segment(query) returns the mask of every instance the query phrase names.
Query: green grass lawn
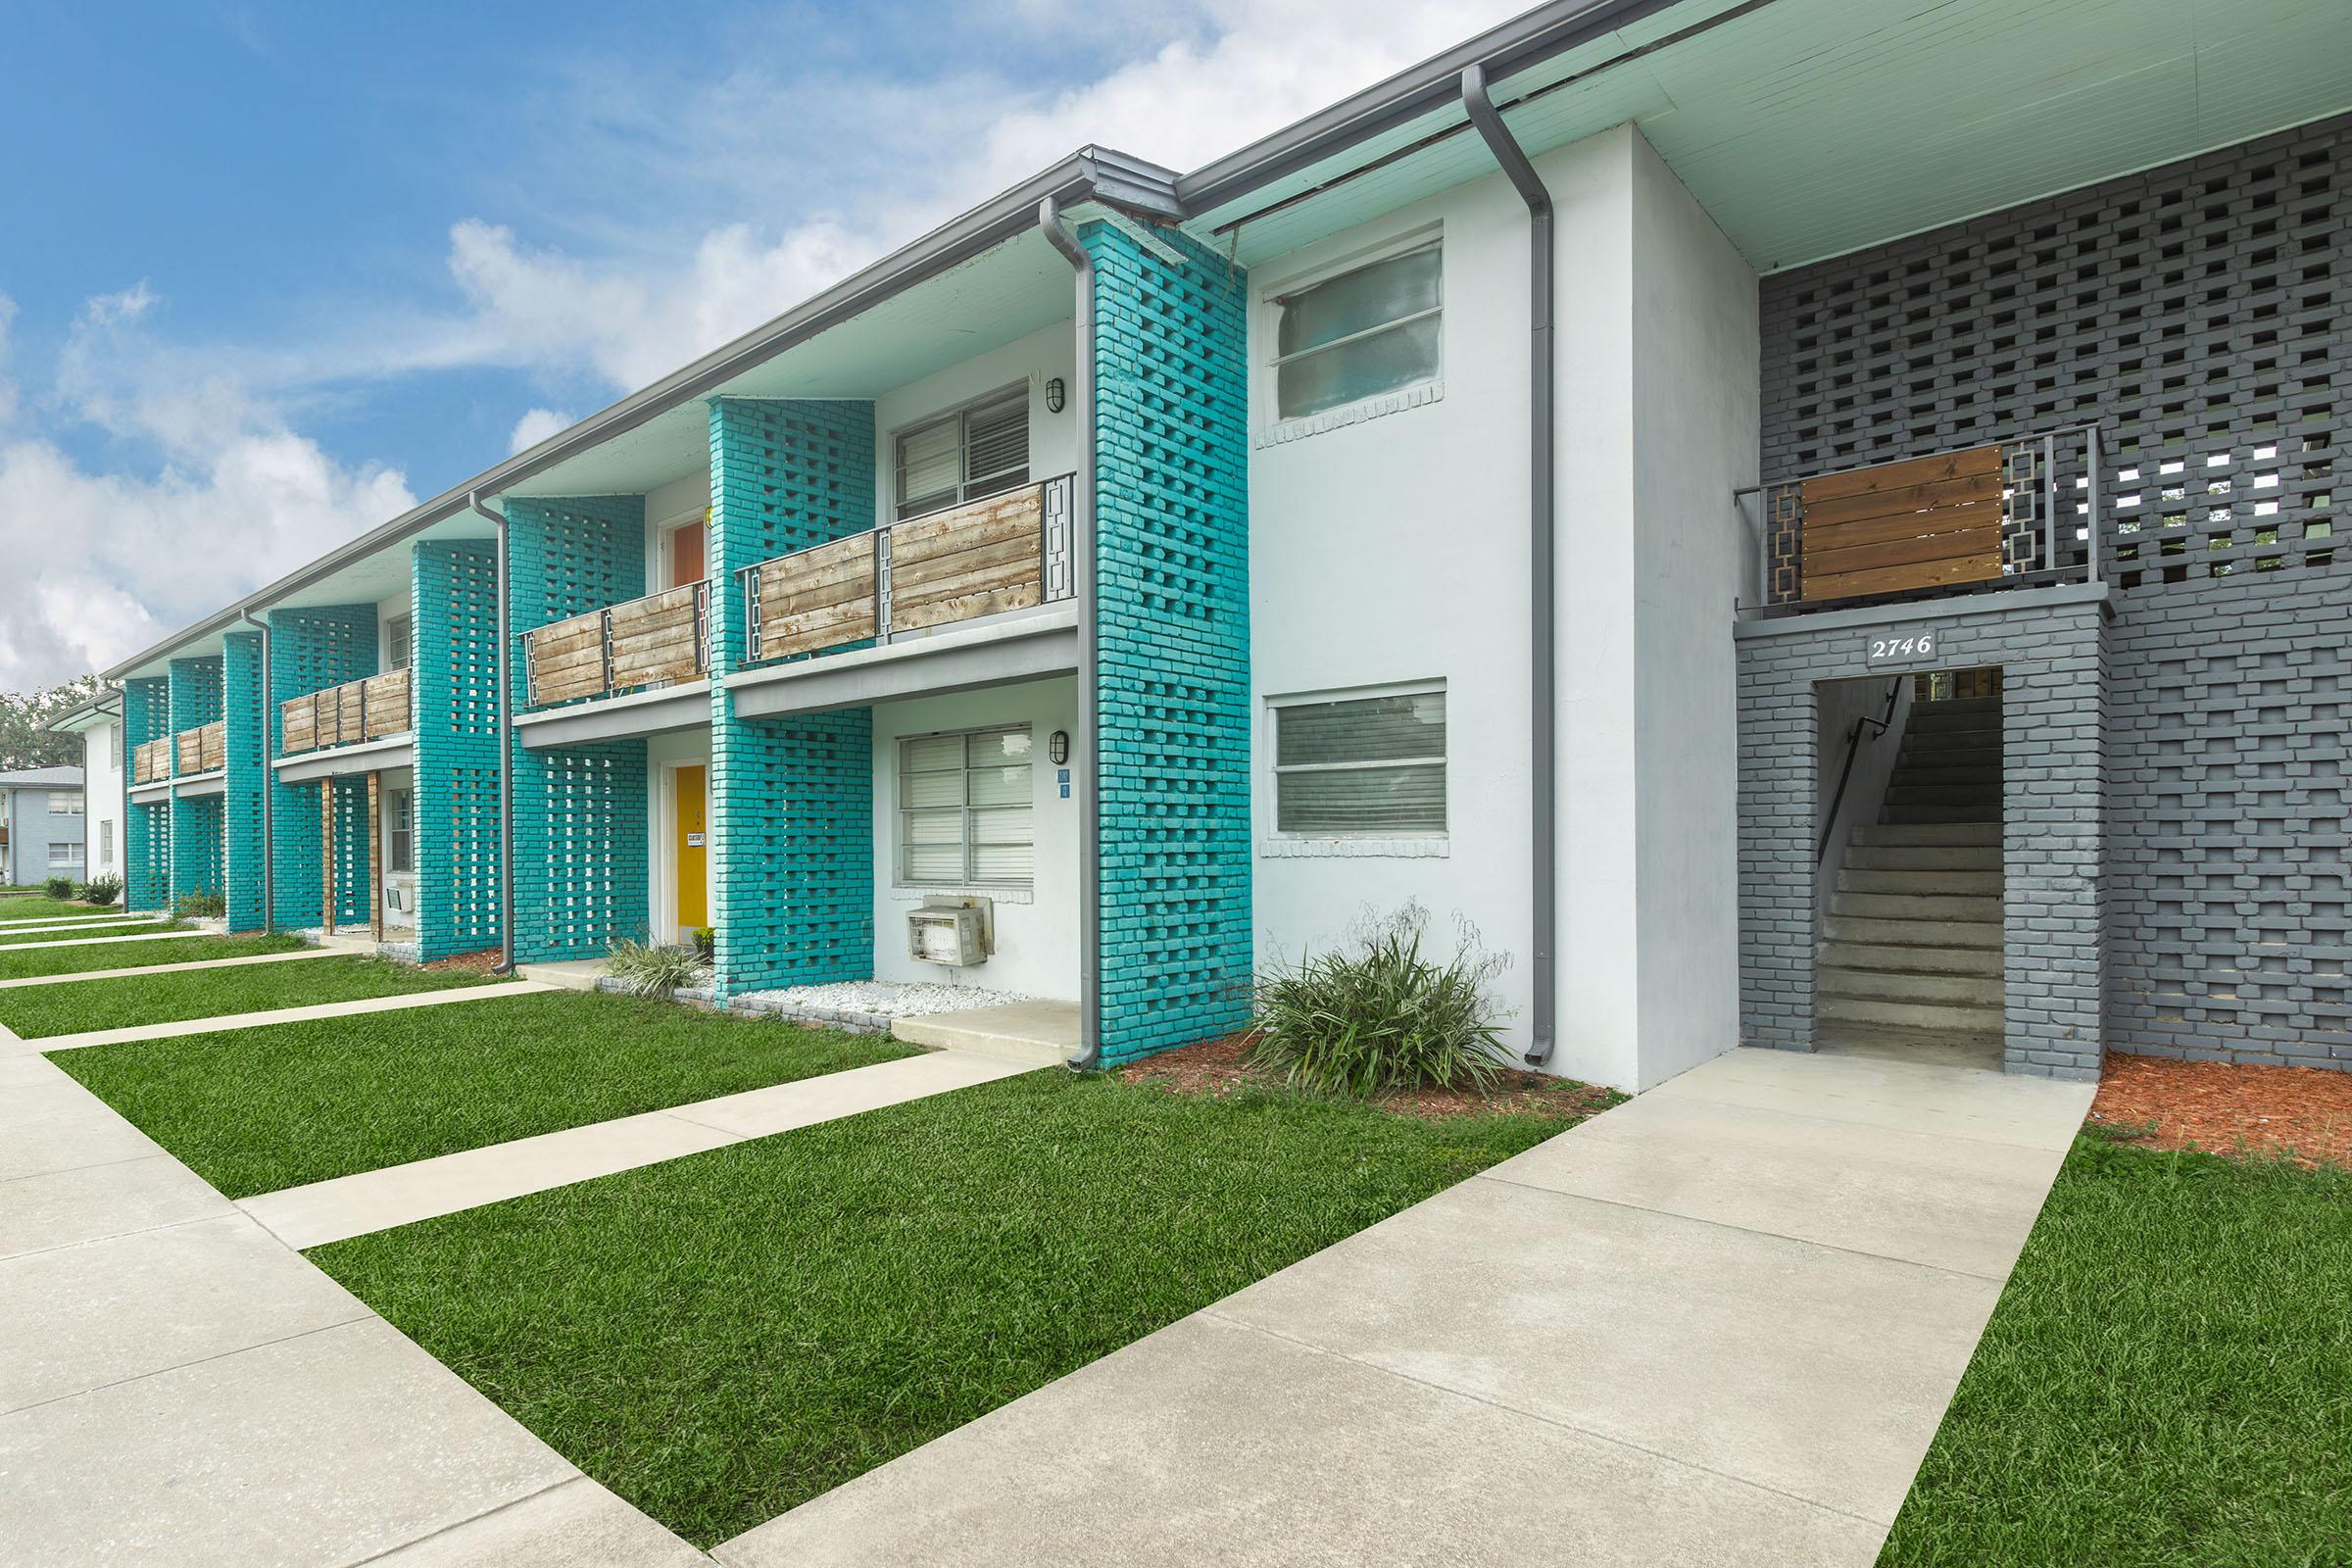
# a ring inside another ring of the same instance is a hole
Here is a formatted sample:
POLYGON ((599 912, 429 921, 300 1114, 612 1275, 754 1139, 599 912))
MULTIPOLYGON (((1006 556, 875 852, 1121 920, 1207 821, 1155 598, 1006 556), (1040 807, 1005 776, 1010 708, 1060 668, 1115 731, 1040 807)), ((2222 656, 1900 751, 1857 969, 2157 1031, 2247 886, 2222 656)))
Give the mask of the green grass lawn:
POLYGON ((2320 1565, 2352 1560, 2352 1173, 2194 1152, 2159 1153, 2086 1135, 2076 1141, 1884 1550, 1881 1568, 1999 1563, 2320 1565))
POLYGON ((12 949, 75 942, 115 936, 141 935, 184 929, 176 920, 162 923, 95 924, 29 932, 13 931, 5 924, 0 924, 0 951, 12 949))
POLYGON ((45 895, 0 900, 0 926, 16 923, 121 915, 124 913, 120 905, 103 908, 80 903, 50 900, 45 895))
POLYGON ((1221 1101, 1049 1070, 318 1249, 311 1257, 602 1483, 704 1546, 731 1537, 1562 1130, 1563 1120, 1503 1114, 1430 1121, 1304 1097, 1257 1093, 1221 1101))
POLYGON ((306 945, 296 938, 284 936, 223 937, 192 933, 168 941, 60 947, 27 943, 0 948, 0 980, 252 956, 304 950, 306 945))
MULTIPOLYGON (((401 1011, 59 1052, 51 1058, 225 1194, 237 1198, 913 1054, 916 1049, 892 1041, 700 1011, 676 1004, 578 993, 543 993, 401 1011)), ((448 985, 458 977, 435 973, 424 978, 448 985)))
POLYGON ((428 972, 369 956, 341 956, 295 962, 95 980, 0 991, 0 1022, 26 1040, 91 1030, 212 1017, 315 1004, 362 1000, 481 984, 484 977, 464 973, 428 972))

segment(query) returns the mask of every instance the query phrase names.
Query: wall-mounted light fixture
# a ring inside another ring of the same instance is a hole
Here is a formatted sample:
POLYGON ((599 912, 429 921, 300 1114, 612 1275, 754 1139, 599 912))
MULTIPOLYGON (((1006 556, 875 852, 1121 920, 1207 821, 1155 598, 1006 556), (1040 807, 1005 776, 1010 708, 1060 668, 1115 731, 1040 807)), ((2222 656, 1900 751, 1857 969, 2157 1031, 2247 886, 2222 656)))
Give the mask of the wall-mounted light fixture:
POLYGON ((1049 754, 1052 764, 1058 766, 1066 764, 1069 759, 1070 745, 1068 732, 1061 730, 1056 730, 1051 735, 1049 743, 1049 754))
POLYGON ((1066 385, 1061 377, 1054 377, 1047 382, 1045 390, 1046 403, 1050 412, 1057 414, 1064 409, 1066 401, 1066 385))

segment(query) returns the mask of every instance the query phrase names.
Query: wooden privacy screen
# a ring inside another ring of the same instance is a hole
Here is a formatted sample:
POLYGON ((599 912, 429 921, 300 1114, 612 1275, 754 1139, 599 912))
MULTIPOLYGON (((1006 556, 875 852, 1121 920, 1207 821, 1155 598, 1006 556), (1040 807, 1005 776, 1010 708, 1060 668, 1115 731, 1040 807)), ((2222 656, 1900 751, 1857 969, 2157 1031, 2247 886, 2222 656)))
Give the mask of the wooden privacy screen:
POLYGON ((762 660, 808 652, 876 635, 876 533, 869 530, 766 562, 757 567, 760 610, 758 641, 752 657, 762 660))
POLYGON ((656 683, 691 680, 702 672, 701 584, 689 582, 610 610, 612 649, 611 689, 616 692, 656 683))
POLYGON ((605 691, 605 611, 598 610, 536 628, 528 636, 527 697, 533 705, 597 695, 605 691))
POLYGON ((897 524, 891 529, 890 562, 891 628, 895 633, 1040 605, 1043 601, 1043 486, 1029 486, 941 514, 897 524))
POLYGON ((281 705, 280 756, 398 735, 412 729, 412 678, 410 669, 404 668, 297 697, 281 705))
POLYGON ((218 770, 224 766, 224 721, 215 722, 180 732, 175 738, 178 772, 183 775, 218 770))
POLYGON ((1993 579, 2001 576, 2004 510, 2001 447, 1988 446, 1805 480, 1801 485, 1802 599, 1816 601, 1913 591, 1993 579))

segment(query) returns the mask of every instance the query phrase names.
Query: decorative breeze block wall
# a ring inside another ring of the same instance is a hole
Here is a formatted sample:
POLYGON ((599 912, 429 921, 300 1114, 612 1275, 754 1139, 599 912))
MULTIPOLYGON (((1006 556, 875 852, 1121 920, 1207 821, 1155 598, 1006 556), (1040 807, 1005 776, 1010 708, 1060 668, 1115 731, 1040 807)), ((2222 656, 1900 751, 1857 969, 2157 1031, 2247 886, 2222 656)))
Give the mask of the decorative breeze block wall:
MULTIPOLYGON (((294 698, 377 672, 377 629, 375 606, 358 605, 271 611, 270 693, 265 719, 271 759, 283 755, 281 704, 294 698)), ((280 929, 299 929, 322 923, 322 861, 320 783, 289 784, 274 776, 270 780, 275 921, 280 929)))
POLYGON ((223 878, 230 931, 259 931, 265 920, 262 807, 269 769, 266 760, 263 675, 263 636, 258 630, 226 634, 222 659, 222 700, 225 739, 225 790, 222 799, 224 849, 223 878))
MULTIPOLYGON (((170 846, 172 804, 168 799, 149 803, 129 802, 124 830, 125 908, 133 911, 170 909, 172 866, 170 846)), ((167 676, 124 680, 122 766, 126 779, 133 777, 133 754, 138 746, 170 734, 170 688, 167 676)))
MULTIPOLYGON (((171 896, 175 907, 180 899, 223 892, 224 825, 221 797, 182 799, 175 794, 167 804, 171 818, 171 896)), ((171 660, 168 665, 170 731, 172 735, 221 719, 223 709, 223 660, 221 655, 171 660)), ((181 773, 174 745, 172 773, 181 773)))
POLYGON ((499 747, 496 548, 492 541, 420 541, 413 553, 415 805, 418 958, 423 962, 494 947, 499 943, 499 747))

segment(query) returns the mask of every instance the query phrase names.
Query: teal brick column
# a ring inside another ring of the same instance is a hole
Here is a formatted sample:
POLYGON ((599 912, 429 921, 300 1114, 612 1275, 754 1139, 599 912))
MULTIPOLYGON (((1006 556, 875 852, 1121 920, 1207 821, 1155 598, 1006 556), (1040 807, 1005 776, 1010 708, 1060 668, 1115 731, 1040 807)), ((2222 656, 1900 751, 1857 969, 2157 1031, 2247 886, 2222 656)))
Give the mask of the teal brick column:
MULTIPOLYGON (((126 807, 123 843, 125 875, 124 907, 130 910, 168 910, 171 906, 171 803, 167 800, 150 803, 132 802, 126 807)), ((137 747, 170 734, 169 679, 160 676, 123 681, 122 767, 125 780, 133 778, 133 756, 137 747)))
POLYGON ((778 986, 871 978, 873 963, 872 738, 870 709, 850 709, 772 719, 738 719, 723 678, 746 663, 747 613, 736 572, 762 561, 872 527, 874 515, 875 434, 871 405, 862 403, 720 399, 711 406, 712 718, 710 871, 715 938, 714 990, 719 999, 778 986))
POLYGON ((499 828, 496 549, 491 541, 427 541, 414 550, 415 836, 418 899, 417 941, 423 962, 499 945, 499 828))
MULTIPOLYGON (((523 961, 598 956, 614 938, 643 937, 647 929, 648 852, 646 745, 642 738, 531 752, 511 736, 508 743, 514 778, 514 954, 523 961)), ((507 502, 513 686, 517 709, 526 698, 520 634, 542 625, 639 597, 645 593, 644 501, 640 496, 553 499, 510 498, 507 502)))
MULTIPOLYGON (((290 699, 377 672, 376 608, 363 605, 271 611, 270 691, 267 716, 269 756, 283 756, 282 704, 290 699)), ((320 783, 288 784, 273 776, 270 781, 274 869, 274 919, 280 929, 299 929, 322 923, 320 810, 320 783)))
POLYGON ((1102 1058, 1107 1065, 1231 1031, 1247 1023, 1252 961, 1247 470, 1246 278, 1222 259, 1174 231, 1156 231, 1160 245, 1185 258, 1171 263, 1118 226, 1097 221, 1080 234, 1094 262, 1098 696, 1095 768, 1100 805, 1102 1058))
POLYGON ((222 659, 222 705, 225 734, 225 790, 221 800, 224 842, 224 882, 228 926, 233 932, 261 929, 265 910, 262 808, 269 770, 264 749, 266 741, 263 711, 263 637, 258 631, 227 634, 222 659))
MULTIPOLYGON (((187 800, 175 796, 168 803, 171 815, 171 897, 174 907, 185 899, 222 894, 224 854, 222 799, 217 795, 187 800)), ((171 660, 168 665, 170 732, 174 735, 222 718, 223 658, 219 656, 171 660)), ((173 776, 180 774, 174 743, 173 776)))

